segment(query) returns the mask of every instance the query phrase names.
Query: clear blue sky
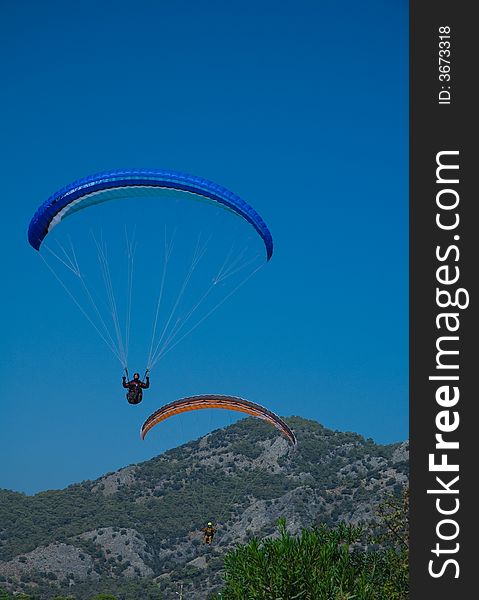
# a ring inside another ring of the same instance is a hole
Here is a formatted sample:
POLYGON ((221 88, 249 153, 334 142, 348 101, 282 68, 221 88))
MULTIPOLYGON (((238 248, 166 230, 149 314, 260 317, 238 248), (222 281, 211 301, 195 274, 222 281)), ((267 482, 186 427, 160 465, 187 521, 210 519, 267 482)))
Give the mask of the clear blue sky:
MULTIPOLYGON (((3 269, 1 371, 3 385, 0 438, 0 487, 29 492, 65 486, 152 457, 165 446, 158 435, 142 443, 137 435, 142 420, 163 403, 190 394, 210 392, 240 395, 267 406, 282 415, 302 415, 334 429, 354 431, 384 444, 408 437, 408 11, 406 1, 367 0, 274 2, 153 1, 64 3, 3 1, 0 22, 2 73, 1 111, 2 245, 3 269), (272 261, 166 359, 142 405, 129 407, 118 384, 121 371, 39 261, 26 239, 27 225, 36 207, 58 188, 89 173, 121 167, 152 167, 178 169, 218 181, 251 202, 267 221, 276 243, 272 261)), ((185 440, 194 433, 187 426, 181 430, 185 440)))

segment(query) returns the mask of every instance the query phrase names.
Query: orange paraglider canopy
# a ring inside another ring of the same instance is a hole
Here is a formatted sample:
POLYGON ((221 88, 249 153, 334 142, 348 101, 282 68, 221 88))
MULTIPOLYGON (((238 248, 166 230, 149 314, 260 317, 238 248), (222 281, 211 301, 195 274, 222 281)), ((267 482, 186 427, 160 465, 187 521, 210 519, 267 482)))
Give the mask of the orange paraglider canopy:
POLYGON ((222 395, 199 395, 180 399, 165 405, 153 413, 144 423, 141 428, 140 434, 142 439, 144 439, 148 431, 159 423, 175 415, 190 411, 204 409, 223 409, 241 412, 261 419, 269 423, 278 429, 293 445, 298 444, 295 435, 288 425, 277 415, 262 406, 239 397, 222 395))

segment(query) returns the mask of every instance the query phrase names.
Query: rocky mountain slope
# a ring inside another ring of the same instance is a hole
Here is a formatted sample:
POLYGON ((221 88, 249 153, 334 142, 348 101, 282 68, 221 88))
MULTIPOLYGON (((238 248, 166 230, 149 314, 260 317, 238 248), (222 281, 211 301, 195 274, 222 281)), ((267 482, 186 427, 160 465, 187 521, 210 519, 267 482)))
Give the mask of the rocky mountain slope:
POLYGON ((189 599, 204 600, 221 584, 222 555, 230 548, 254 536, 274 535, 277 518, 285 516, 289 531, 298 532, 302 527, 322 522, 333 524, 339 521, 355 522, 373 520, 375 507, 386 494, 398 493, 408 481, 408 442, 381 446, 356 434, 329 430, 314 421, 293 417, 286 420, 298 437, 298 447, 294 448, 272 428, 258 420, 246 419, 142 463, 129 466, 95 480, 31 496, 0 490, 0 584, 13 591, 23 590, 42 600, 68 593, 78 600, 86 600, 99 591, 108 591, 124 599, 172 598, 181 582, 189 599), (218 532, 213 547, 202 545, 200 530, 209 519, 218 524, 218 532))

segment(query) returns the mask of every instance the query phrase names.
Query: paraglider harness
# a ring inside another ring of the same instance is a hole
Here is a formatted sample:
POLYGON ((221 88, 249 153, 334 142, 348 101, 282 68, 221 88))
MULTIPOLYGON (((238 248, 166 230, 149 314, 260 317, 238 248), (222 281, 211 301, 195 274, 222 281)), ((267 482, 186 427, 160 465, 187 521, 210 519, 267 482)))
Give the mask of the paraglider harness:
POLYGON ((135 380, 135 379, 127 381, 127 378, 129 378, 127 369, 125 369, 126 375, 127 377, 123 376, 123 387, 128 388, 126 396, 128 403, 136 405, 142 401, 143 389, 147 389, 149 386, 149 373, 148 369, 145 373, 146 385, 141 379, 135 380))
POLYGON ((208 526, 204 528, 203 527, 202 531, 204 535, 203 538, 204 543, 208 545, 211 545, 214 535, 216 531, 215 527, 211 526, 208 526))

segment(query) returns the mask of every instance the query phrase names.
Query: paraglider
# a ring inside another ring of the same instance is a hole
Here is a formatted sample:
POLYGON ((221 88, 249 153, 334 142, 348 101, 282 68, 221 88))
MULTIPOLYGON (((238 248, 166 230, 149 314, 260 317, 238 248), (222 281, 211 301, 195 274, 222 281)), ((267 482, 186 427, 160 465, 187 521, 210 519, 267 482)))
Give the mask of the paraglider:
POLYGON ((259 418, 277 428, 294 447, 297 444, 296 437, 294 433, 284 420, 261 405, 252 402, 239 397, 222 395, 198 395, 177 400, 165 405, 153 413, 144 423, 141 428, 140 435, 143 440, 149 430, 161 422, 175 415, 191 411, 216 408, 237 411, 259 418))
MULTIPOLYGON (((267 433, 267 428, 257 429, 257 444, 250 448, 247 440, 243 445, 241 437, 248 427, 239 427, 230 439, 238 441, 229 443, 224 453, 216 454, 217 448, 222 447, 220 440, 224 440, 223 436, 210 438, 206 436, 184 447, 183 460, 179 460, 178 466, 181 470, 181 477, 193 479, 196 492, 207 515, 214 515, 216 520, 210 520, 205 528, 201 529, 204 543, 211 546, 219 523, 224 523, 223 518, 227 512, 232 511, 236 501, 242 492, 254 485, 264 472, 260 465, 255 464, 256 458, 262 454, 255 451, 276 443, 281 455, 293 457, 297 442, 296 435, 283 419, 265 407, 240 397, 227 395, 210 394, 187 397, 166 404, 149 416, 141 426, 140 436, 143 440, 151 429, 158 428, 163 435, 161 444, 168 443, 168 429, 173 430, 177 436, 181 434, 185 421, 191 423, 201 421, 201 416, 193 413, 207 409, 221 409, 234 413, 235 411, 260 419, 282 434, 288 443, 281 443, 280 435, 267 437, 274 438, 267 441, 260 438, 267 433), (169 427, 167 422, 175 415, 179 415, 179 423, 172 422, 169 427), (214 455, 219 459, 211 461, 210 449, 214 449, 214 455), (242 456, 237 463, 236 451, 242 456), (185 417, 185 413, 190 413, 190 418, 185 417)), ((211 411, 210 415, 203 415, 210 424, 210 430, 215 411, 211 411)))
POLYGON ((29 223, 28 240, 65 291, 110 350, 127 370, 130 344, 136 344, 138 351, 147 353, 145 370, 151 371, 159 361, 215 311, 273 256, 273 240, 267 225, 253 207, 228 189, 209 180, 175 171, 156 169, 127 169, 102 172, 73 182, 53 194, 38 209, 29 223))
POLYGON ((212 522, 208 522, 206 527, 202 528, 201 530, 203 533, 203 543, 207 545, 211 545, 213 541, 214 536, 217 530, 216 527, 213 526, 212 522))
POLYGON ((129 389, 126 396, 129 403, 132 404, 138 404, 142 401, 143 393, 143 389, 148 389, 150 385, 150 379, 147 371, 145 378, 145 383, 140 379, 140 375, 137 371, 134 375, 132 380, 128 381, 126 376, 123 376, 122 380, 123 388, 129 389))

